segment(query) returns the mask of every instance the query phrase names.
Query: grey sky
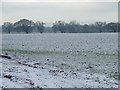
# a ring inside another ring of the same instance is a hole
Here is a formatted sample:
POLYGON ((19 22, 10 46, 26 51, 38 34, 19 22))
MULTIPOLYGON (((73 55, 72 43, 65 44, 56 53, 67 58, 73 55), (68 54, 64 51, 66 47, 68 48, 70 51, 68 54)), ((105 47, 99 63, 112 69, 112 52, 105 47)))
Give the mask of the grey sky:
POLYGON ((2 5, 2 21, 4 22, 9 21, 14 23, 20 19, 24 18, 29 19, 35 21, 43 21, 47 23, 51 23, 58 20, 63 20, 67 22, 74 20, 81 23, 94 23, 96 21, 105 21, 110 22, 112 21, 117 22, 118 20, 118 3, 116 2, 35 2, 28 3, 18 2, 3 2, 2 5))

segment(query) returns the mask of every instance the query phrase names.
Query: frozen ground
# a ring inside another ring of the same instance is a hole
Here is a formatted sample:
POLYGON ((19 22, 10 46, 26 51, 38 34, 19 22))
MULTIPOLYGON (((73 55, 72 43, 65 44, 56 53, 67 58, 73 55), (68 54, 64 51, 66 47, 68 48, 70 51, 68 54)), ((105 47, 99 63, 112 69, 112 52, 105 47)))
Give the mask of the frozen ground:
POLYGON ((3 54, 9 55, 13 58, 11 59, 2 59, 2 66, 3 70, 2 81, 2 86, 12 88, 25 87, 29 88, 32 87, 53 88, 57 87, 58 88, 62 87, 69 88, 83 88, 89 88, 87 87, 94 88, 113 88, 111 87, 117 88, 118 86, 118 38, 116 33, 112 34, 107 33, 99 34, 93 33, 95 34, 34 34, 19 34, 4 34, 3 37, 3 54))

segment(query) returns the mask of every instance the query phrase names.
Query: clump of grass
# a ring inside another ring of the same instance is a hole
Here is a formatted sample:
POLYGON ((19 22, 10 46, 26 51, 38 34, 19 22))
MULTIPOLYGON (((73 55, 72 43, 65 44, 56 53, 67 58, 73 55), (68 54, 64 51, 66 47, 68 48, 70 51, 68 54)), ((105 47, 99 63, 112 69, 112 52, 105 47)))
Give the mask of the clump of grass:
POLYGON ((65 63, 61 63, 60 66, 62 69, 69 69, 70 67, 71 66, 65 63))
POLYGON ((120 80, 120 74, 119 76, 118 72, 114 72, 113 74, 110 74, 110 78, 113 78, 117 80, 120 80))

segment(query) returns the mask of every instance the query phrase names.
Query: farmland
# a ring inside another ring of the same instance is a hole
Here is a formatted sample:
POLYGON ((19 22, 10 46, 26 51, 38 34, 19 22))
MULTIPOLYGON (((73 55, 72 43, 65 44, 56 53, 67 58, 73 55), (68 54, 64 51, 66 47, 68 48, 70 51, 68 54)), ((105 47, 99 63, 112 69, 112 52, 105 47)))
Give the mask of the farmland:
POLYGON ((52 87, 63 88, 89 88, 87 87, 94 88, 117 88, 118 86, 118 34, 116 33, 76 33, 78 34, 71 33, 67 33, 63 34, 59 33, 54 34, 52 33, 46 34, 48 33, 45 33, 41 34, 3 34, 2 39, 2 53, 6 55, 8 55, 12 57, 12 59, 7 59, 3 58, 2 61, 2 67, 3 71, 2 72, 3 76, 2 83, 3 87, 16 88, 22 87, 25 88, 37 87, 48 88, 54 88, 52 87))

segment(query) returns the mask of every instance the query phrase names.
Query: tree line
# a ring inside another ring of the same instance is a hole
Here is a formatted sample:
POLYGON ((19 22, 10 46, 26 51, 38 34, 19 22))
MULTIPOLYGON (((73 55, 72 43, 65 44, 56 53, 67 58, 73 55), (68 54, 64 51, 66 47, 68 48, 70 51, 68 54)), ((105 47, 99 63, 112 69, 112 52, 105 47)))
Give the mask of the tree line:
POLYGON ((57 32, 62 33, 95 33, 110 32, 119 32, 120 24, 120 23, 116 23, 112 22, 108 23, 104 22, 96 22, 93 24, 88 24, 80 25, 82 24, 75 22, 77 21, 72 21, 68 23, 67 23, 63 21, 56 21, 55 24, 54 22, 52 27, 45 27, 45 23, 41 21, 34 22, 31 20, 26 19, 22 19, 14 23, 8 22, 4 22, 4 24, 2 26, 2 32, 5 33, 14 33, 12 32, 21 33, 26 33, 26 34, 35 32, 40 33, 48 32, 59 33, 57 32))

